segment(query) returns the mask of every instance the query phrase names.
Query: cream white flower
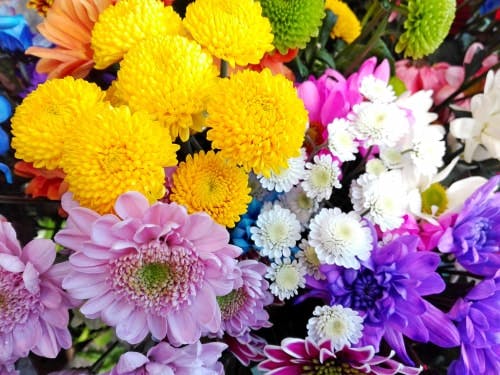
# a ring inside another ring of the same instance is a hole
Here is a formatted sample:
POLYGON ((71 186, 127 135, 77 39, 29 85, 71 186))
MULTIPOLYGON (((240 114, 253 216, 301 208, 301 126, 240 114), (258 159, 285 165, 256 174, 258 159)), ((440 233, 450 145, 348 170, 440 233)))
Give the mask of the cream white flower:
POLYGON ((291 248, 295 246, 297 242, 301 237, 301 226, 294 213, 287 209, 282 207, 278 204, 274 204, 268 209, 262 210, 257 219, 256 226, 250 228, 251 238, 254 242, 256 246, 260 248, 261 255, 271 258, 279 258, 283 256, 287 257, 291 255, 291 248))
POLYGON ((290 298, 298 294, 298 288, 305 288, 305 278, 306 270, 302 263, 296 260, 292 261, 288 257, 283 260, 277 257, 268 269, 266 276, 266 278, 271 281, 270 288, 271 293, 276 296, 282 301, 290 298))
POLYGON ((344 119, 337 118, 327 126, 328 134, 328 147, 332 153, 334 155, 342 162, 351 160, 355 160, 355 155, 358 151, 358 143, 355 139, 355 136, 352 131, 352 123, 344 119))
POLYGON ((324 154, 322 155, 317 155, 313 158, 314 163, 306 163, 306 173, 304 181, 301 184, 308 197, 320 201, 324 199, 329 199, 332 193, 334 187, 337 188, 341 188, 341 185, 339 181, 339 177, 341 173, 338 162, 332 159, 331 155, 324 154))
POLYGON ((324 208, 310 221, 309 244, 315 248, 318 258, 321 263, 332 264, 349 268, 359 269, 360 265, 360 260, 365 260, 369 258, 372 247, 372 235, 370 230, 362 220, 360 216, 354 212, 344 213, 338 208, 329 209, 324 208))
POLYGON ((293 212, 303 227, 307 227, 307 225, 311 217, 317 210, 320 204, 315 200, 307 196, 307 195, 303 188, 300 185, 296 186, 286 193, 280 196, 279 199, 284 208, 287 208, 293 212))
POLYGON ((458 118, 450 122, 450 131, 453 136, 465 141, 464 158, 467 163, 477 159, 476 158, 479 146, 484 147, 489 157, 499 159, 500 161, 500 70, 495 73, 492 71, 488 71, 484 89, 484 93, 475 95, 471 100, 470 109, 471 107, 472 118, 458 118))
POLYGON ((360 86, 359 92, 368 100, 372 102, 389 103, 395 101, 396 97, 393 87, 389 84, 382 80, 372 75, 368 75, 362 79, 360 86))
POLYGON ((331 306, 317 306, 313 312, 313 317, 310 318, 307 324, 308 337, 317 343, 327 339, 331 340, 332 348, 335 351, 340 350, 345 346, 350 346, 357 343, 362 336, 363 324, 363 318, 355 311, 350 308, 339 305, 331 306))
POLYGON ((262 186, 268 190, 274 190, 278 192, 287 192, 291 190, 293 186, 299 183, 299 181, 303 179, 305 174, 305 150, 302 148, 300 156, 288 160, 288 168, 283 170, 277 175, 273 171, 269 177, 265 177, 261 175, 257 175, 262 186))

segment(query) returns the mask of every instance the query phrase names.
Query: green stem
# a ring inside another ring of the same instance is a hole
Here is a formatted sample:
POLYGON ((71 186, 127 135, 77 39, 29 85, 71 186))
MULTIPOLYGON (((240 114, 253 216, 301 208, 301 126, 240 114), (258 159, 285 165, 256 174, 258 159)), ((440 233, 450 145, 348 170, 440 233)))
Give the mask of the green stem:
POLYGON ((90 368, 89 371, 93 374, 97 372, 102 365, 105 359, 115 348, 118 344, 120 342, 116 341, 98 358, 90 368))

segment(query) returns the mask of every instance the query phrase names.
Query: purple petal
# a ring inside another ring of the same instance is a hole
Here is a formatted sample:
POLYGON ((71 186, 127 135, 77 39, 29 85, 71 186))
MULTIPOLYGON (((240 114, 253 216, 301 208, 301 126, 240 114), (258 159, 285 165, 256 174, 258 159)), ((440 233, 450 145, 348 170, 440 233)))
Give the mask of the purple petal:
POLYGON ((31 241, 24 247, 23 252, 21 259, 25 262, 30 262, 36 267, 37 271, 41 274, 48 270, 54 262, 56 256, 55 245, 51 240, 45 239, 35 239, 31 241))
POLYGON ((11 223, 7 222, 0 222, 0 243, 5 244, 5 248, 9 254, 17 256, 21 256, 21 247, 18 240, 17 241, 17 236, 15 231, 11 223))
POLYGON ((119 322, 116 327, 116 331, 117 337, 126 341, 132 344, 136 344, 140 342, 145 338, 148 333, 148 329, 146 319, 146 313, 138 308, 129 315, 128 319, 119 322))
POLYGON ((112 291, 109 291, 104 294, 100 296, 92 298, 83 305, 80 310, 84 315, 93 315, 100 312, 114 301, 116 297, 112 291))
POLYGON ((103 310, 101 314, 103 321, 109 325, 115 326, 121 321, 128 320, 130 315, 134 309, 134 307, 132 304, 128 303, 124 300, 116 300, 103 310))
POLYGON ((38 293, 39 291, 39 283, 40 285, 39 273, 35 267, 30 263, 30 262, 26 264, 23 274, 23 279, 26 289, 32 293, 38 293))
POLYGON ((139 368, 149 362, 148 358, 142 354, 137 352, 127 352, 121 356, 116 366, 116 370, 120 373, 124 373, 131 372, 139 368))
POLYGON ((305 345, 304 340, 300 339, 292 338, 286 338, 282 341, 282 345, 283 351, 293 358, 307 358, 307 353, 305 349, 305 345))
POLYGON ((429 341, 437 345, 446 348, 458 346, 460 343, 460 337, 457 329, 445 314, 431 304, 426 302, 427 306, 427 312, 421 315, 422 320, 429 331, 429 341))
POLYGON ((8 254, 0 254, 0 267, 1 267, 7 271, 17 273, 23 272, 25 265, 17 256, 8 254))
POLYGON ((168 338, 170 342, 174 345, 183 344, 190 344, 195 343, 199 339, 201 335, 201 331, 194 318, 189 314, 185 312, 173 312, 168 318, 168 338))
POLYGON ((114 208, 116 213, 123 219, 130 218, 142 218, 144 214, 150 206, 149 202, 143 195, 138 192, 127 192, 118 197, 115 204, 114 208))
POLYGON ((151 314, 147 314, 147 322, 149 329, 151 332, 154 338, 158 340, 162 340, 166 336, 167 332, 167 322, 165 318, 166 317, 162 317, 155 315, 151 314))

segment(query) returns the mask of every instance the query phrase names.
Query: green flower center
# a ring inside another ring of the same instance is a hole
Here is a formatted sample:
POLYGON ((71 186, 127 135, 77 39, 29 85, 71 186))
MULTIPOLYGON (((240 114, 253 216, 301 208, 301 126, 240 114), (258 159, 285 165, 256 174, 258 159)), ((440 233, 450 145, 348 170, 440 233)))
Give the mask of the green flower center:
POLYGON ((231 318, 239 312, 241 308, 244 304, 246 300, 247 294, 243 288, 239 288, 230 292, 229 294, 222 296, 216 298, 221 311, 222 319, 226 320, 231 318))
POLYGON ((422 212, 429 214, 435 215, 439 215, 445 211, 448 204, 448 200, 445 188, 439 183, 434 183, 427 189, 421 193, 422 203, 422 212))
POLYGON ((329 360, 324 363, 319 363, 319 359, 314 359, 312 364, 303 366, 301 374, 306 375, 359 375, 364 373, 356 369, 352 368, 349 364, 345 363, 339 363, 333 359, 329 360))
POLYGON ((159 263, 151 263, 145 265, 137 270, 136 278, 137 278, 139 288, 146 291, 155 292, 159 291, 163 288, 168 284, 171 277, 171 272, 167 264, 159 263))

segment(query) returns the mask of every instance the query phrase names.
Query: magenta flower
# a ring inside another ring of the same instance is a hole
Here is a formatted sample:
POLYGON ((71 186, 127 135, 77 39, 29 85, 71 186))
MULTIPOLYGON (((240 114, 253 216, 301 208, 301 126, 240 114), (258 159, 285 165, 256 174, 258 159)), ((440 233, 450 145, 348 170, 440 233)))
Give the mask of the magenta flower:
POLYGON ((387 357, 375 355, 375 349, 371 346, 352 348, 346 347, 336 352, 331 351, 332 344, 329 339, 317 344, 309 339, 286 338, 281 342, 281 346, 267 345, 264 350, 267 358, 257 367, 268 375, 328 374, 367 373, 375 375, 384 375, 403 374, 410 375, 419 374, 423 369, 406 366, 390 358, 393 354, 387 357))
POLYGON ((158 374, 167 375, 189 375, 193 374, 214 375, 220 375, 224 374, 223 364, 217 361, 227 345, 217 342, 202 344, 198 341, 196 343, 179 348, 175 348, 165 342, 161 342, 152 348, 147 352, 147 356, 137 352, 127 352, 121 356, 115 368, 105 375, 154 375, 158 374))
POLYGON ((241 287, 224 296, 216 298, 222 313, 222 325, 219 334, 221 337, 223 332, 231 336, 239 336, 249 332, 251 330, 257 330, 263 327, 270 327, 269 316, 264 307, 272 303, 274 299, 271 293, 268 291, 269 285, 263 276, 266 272, 267 268, 263 263, 248 259, 238 263, 238 267, 241 271, 243 282, 241 287))
POLYGON ((87 299, 80 310, 87 318, 100 318, 107 324, 116 328, 116 334, 120 338, 134 344, 143 340, 150 331, 158 341, 166 337, 172 345, 190 344, 196 342, 202 334, 219 332, 221 325, 221 312, 215 297, 226 295, 241 284, 240 272, 236 265, 236 258, 242 250, 228 243, 229 235, 225 228, 203 213, 188 215, 185 208, 177 204, 158 202, 150 206, 145 197, 135 191, 121 195, 116 201, 115 208, 116 215, 109 214, 102 216, 86 208, 75 206, 70 195, 63 196, 63 207, 69 215, 66 227, 57 234, 55 241, 76 252, 70 256, 71 273, 64 279, 63 285, 74 298, 87 299))
POLYGON ((236 337, 225 335, 223 339, 228 345, 228 349, 243 365, 248 366, 252 361, 257 362, 267 359, 264 353, 264 348, 268 342, 260 337, 251 333, 246 333, 246 334, 236 337))
POLYGON ((53 265, 56 256, 55 245, 52 241, 45 239, 34 239, 21 249, 14 230, 11 224, 7 222, 0 222, 0 366, 7 372, 16 359, 27 356, 30 350, 40 356, 52 358, 56 357, 61 348, 71 348, 71 336, 67 327, 69 320, 68 309, 74 307, 74 302, 61 288, 62 279, 69 269, 67 262, 53 265))

